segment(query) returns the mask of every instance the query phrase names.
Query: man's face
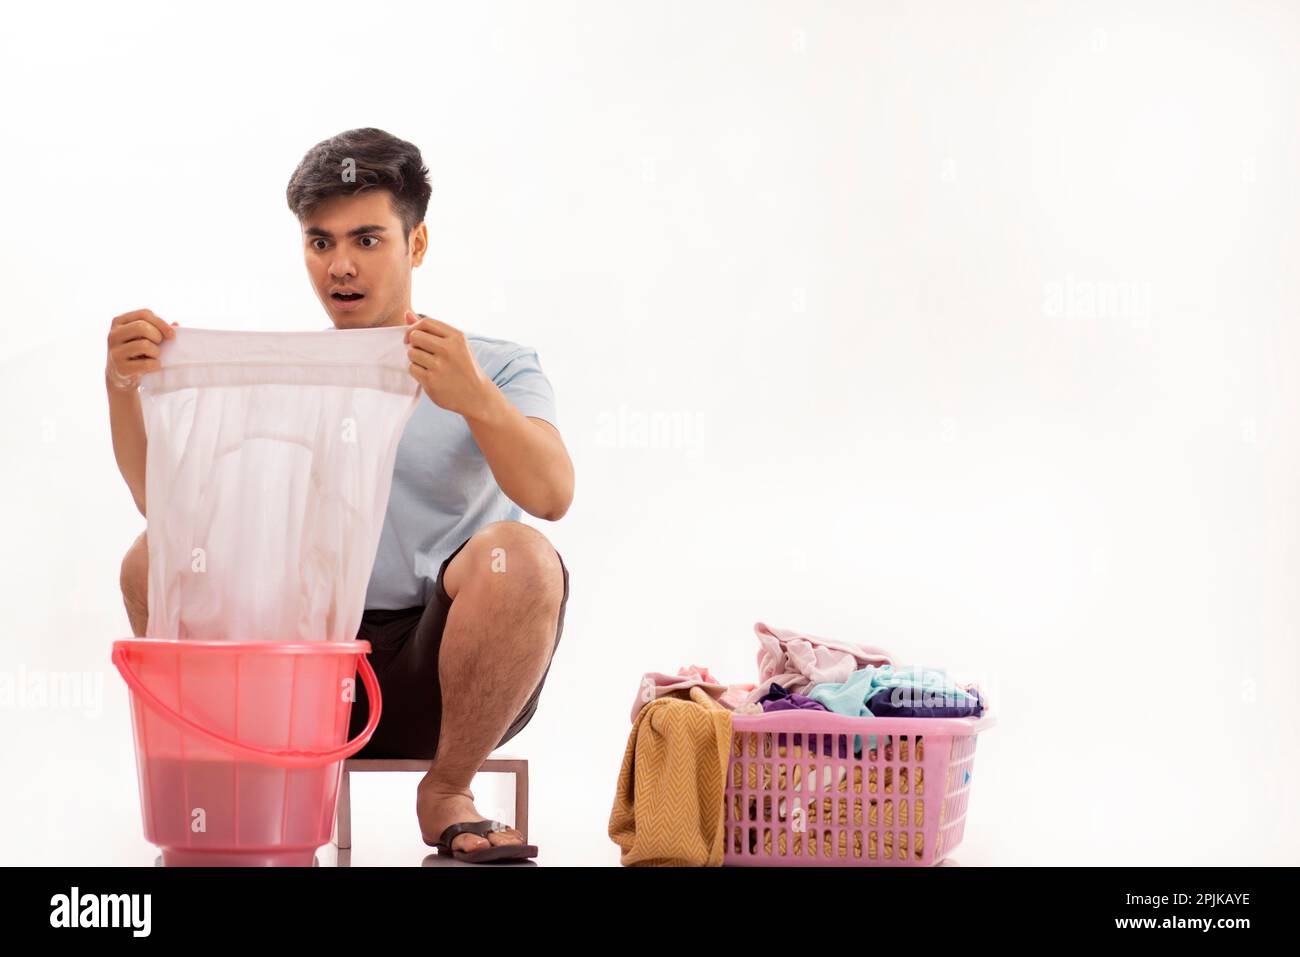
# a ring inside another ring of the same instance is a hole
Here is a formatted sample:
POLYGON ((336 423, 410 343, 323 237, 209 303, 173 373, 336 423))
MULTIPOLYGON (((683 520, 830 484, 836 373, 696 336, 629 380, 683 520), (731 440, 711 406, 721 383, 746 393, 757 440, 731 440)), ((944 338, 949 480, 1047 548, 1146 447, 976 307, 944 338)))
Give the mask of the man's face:
POLYGON ((305 264, 317 295, 336 327, 342 329, 403 325, 405 311, 410 307, 411 269, 421 263, 427 244, 427 229, 422 222, 412 230, 409 247, 400 221, 391 206, 391 194, 386 190, 371 189, 353 196, 337 197, 321 204, 302 224, 305 264))

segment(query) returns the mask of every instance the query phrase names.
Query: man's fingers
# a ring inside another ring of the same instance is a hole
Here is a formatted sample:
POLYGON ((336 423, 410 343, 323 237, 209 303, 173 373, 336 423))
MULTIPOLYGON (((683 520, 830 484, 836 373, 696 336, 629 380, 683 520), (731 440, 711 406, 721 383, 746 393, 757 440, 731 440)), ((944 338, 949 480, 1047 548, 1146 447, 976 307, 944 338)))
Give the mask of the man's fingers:
POLYGON ((425 317, 415 324, 415 328, 424 328, 429 330, 440 336, 454 336, 459 334, 460 330, 446 323, 436 319, 425 317))
MULTIPOLYGON (((123 343, 135 340, 146 340, 154 342, 161 342, 166 336, 153 324, 144 320, 135 320, 130 322, 110 327, 109 340, 110 347, 117 346, 123 343)), ((170 331, 173 338, 175 329, 170 331)))
POLYGON ((127 358, 131 359, 143 357, 157 360, 160 356, 160 346, 152 341, 144 339, 139 339, 127 343, 124 351, 127 358))
POLYGON ((160 359, 143 357, 128 359, 113 357, 111 361, 112 370, 118 378, 130 380, 137 383, 142 375, 162 369, 160 359))
POLYGON ((426 317, 418 319, 415 323, 408 325, 408 337, 416 331, 420 330, 440 338, 453 337, 459 334, 459 330, 445 323, 435 319, 426 317))
POLYGON ((110 343, 119 344, 135 340, 146 340, 157 343, 163 341, 163 333, 152 323, 142 320, 136 320, 114 327, 110 335, 110 343))
POLYGON ((424 371, 428 371, 432 369, 436 357, 420 349, 410 349, 408 352, 408 358, 412 365, 418 367, 424 371))
POLYGON ((153 341, 160 341, 164 338, 174 338, 175 330, 171 325, 148 309, 141 309, 125 313, 113 319, 112 326, 115 330, 118 327, 132 327, 137 323, 142 323, 157 331, 158 335, 153 341))
POLYGON ((426 352, 436 355, 445 350, 445 339, 417 329, 413 327, 408 337, 409 344, 426 352))
POLYGON ((121 324, 152 316, 156 317, 154 313, 148 309, 137 309, 121 314, 113 319, 113 325, 121 324))
POLYGON ((159 359, 160 355, 160 346, 147 339, 134 339, 120 345, 112 350, 115 362, 121 364, 137 358, 159 359))

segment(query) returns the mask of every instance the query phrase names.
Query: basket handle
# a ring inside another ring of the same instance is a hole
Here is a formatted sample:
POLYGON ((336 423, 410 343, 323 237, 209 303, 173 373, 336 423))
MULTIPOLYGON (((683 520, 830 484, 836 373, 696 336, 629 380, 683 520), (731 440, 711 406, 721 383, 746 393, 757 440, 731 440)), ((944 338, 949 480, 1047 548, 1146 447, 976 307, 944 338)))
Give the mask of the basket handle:
POLYGON ((365 654, 361 654, 358 663, 362 679, 368 695, 369 717, 366 726, 355 738, 336 748, 322 752, 264 748, 229 738, 197 723, 174 710, 147 687, 130 665, 124 647, 113 647, 112 661, 132 691, 169 723, 236 756, 283 767, 305 768, 322 766, 345 759, 363 748, 376 729, 381 715, 382 703, 377 677, 365 654))

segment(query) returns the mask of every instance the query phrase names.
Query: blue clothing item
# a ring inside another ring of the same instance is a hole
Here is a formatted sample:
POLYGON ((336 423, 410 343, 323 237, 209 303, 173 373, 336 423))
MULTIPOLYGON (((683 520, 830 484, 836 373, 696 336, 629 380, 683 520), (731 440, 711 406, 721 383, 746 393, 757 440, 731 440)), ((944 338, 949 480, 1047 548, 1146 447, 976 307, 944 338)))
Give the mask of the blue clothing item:
POLYGON ((918 707, 930 701, 936 706, 954 707, 977 704, 976 698, 950 681, 945 670, 910 666, 898 668, 888 665, 878 667, 868 665, 851 674, 844 683, 824 683, 816 685, 808 692, 808 697, 834 712, 859 717, 874 716, 867 704, 877 695, 885 693, 887 698, 895 698, 895 704, 903 703, 918 707))
MULTIPOLYGON (((982 701, 959 688, 949 680, 945 670, 910 666, 898 668, 888 665, 879 667, 868 665, 851 674, 844 683, 824 683, 812 686, 807 697, 822 704, 830 711, 856 717, 887 716, 873 711, 869 704, 883 694, 879 708, 886 709, 892 705, 903 705, 923 710, 927 705, 935 707, 969 708, 972 714, 981 714, 982 701)), ((855 735, 855 751, 861 752, 861 737, 855 735)), ((876 749, 876 736, 871 734, 868 747, 876 749)), ((894 710, 888 712, 888 716, 905 716, 894 710)), ((934 709, 925 716, 940 717, 934 709)))
MULTIPOLYGON (((502 492, 463 417, 437 406, 423 392, 398 444, 391 490, 379 543, 366 594, 365 609, 406 609, 429 604, 441 562, 480 528, 495 521, 520 519, 523 511, 502 492)), ((482 371, 525 416, 543 419, 558 427, 554 392, 534 348, 466 331, 466 337, 482 371)))

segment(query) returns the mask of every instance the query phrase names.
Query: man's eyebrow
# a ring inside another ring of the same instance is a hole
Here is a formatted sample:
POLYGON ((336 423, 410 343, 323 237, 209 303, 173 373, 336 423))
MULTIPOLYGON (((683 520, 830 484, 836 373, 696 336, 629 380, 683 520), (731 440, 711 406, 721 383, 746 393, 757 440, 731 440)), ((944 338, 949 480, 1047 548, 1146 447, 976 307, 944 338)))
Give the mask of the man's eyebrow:
MULTIPOLYGON (((345 235, 352 237, 370 233, 382 232, 386 232, 386 227, 376 224, 357 226, 345 235)), ((317 237, 331 239, 333 238, 333 234, 322 228, 313 226, 306 229, 305 234, 311 237, 317 237)))

